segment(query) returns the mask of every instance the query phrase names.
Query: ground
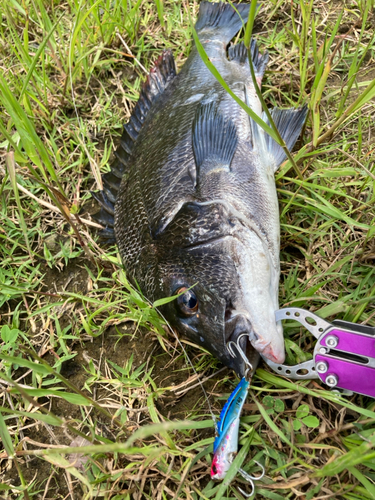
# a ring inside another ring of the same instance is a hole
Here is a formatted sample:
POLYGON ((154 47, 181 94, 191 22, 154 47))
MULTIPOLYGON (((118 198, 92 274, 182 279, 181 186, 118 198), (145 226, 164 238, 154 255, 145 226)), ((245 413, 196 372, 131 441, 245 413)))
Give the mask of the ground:
MULTIPOLYGON (((214 434, 213 414, 216 418, 237 381, 234 375, 204 351, 184 340, 180 343, 151 306, 128 282, 115 246, 101 247, 91 215, 97 209, 89 192, 100 188, 100 174, 108 170, 124 122, 128 119, 147 73, 163 49, 171 48, 180 69, 190 52, 192 36, 189 13, 195 20, 199 6, 196 1, 162 0, 65 2, 4 0, 0 6, 0 107, 0 323, 1 345, 0 479, 1 499, 76 499, 208 499, 243 498, 237 487, 249 487, 233 468, 233 482, 213 483, 209 475, 214 434)), ((281 219, 281 261, 280 304, 306 308, 329 320, 336 318, 375 326, 374 219, 375 4, 373 0, 335 2, 270 0, 263 3, 253 29, 261 49, 271 54, 261 90, 268 106, 309 106, 307 124, 293 154, 297 169, 286 161, 276 175, 281 219)), ((375 401, 360 395, 339 397, 316 381, 294 382, 276 375, 263 365, 257 370, 241 420, 239 461, 247 472, 257 475, 260 470, 253 460, 263 463, 267 475, 256 484, 256 499, 375 499, 375 401)), ((311 356, 314 343, 311 335, 293 323, 285 328, 287 360, 290 365, 311 356)))

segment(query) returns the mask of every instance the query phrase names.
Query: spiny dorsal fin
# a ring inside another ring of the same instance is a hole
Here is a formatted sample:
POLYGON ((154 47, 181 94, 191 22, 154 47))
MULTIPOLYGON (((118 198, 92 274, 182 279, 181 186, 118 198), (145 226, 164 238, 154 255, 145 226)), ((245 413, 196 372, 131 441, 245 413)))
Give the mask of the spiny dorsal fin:
POLYGON ((228 59, 231 61, 235 61, 241 64, 245 64, 248 60, 248 55, 247 50, 243 42, 242 42, 238 44, 233 44, 229 46, 228 51, 228 59))
MULTIPOLYGON (((199 181, 200 176, 215 170, 229 170, 236 148, 238 140, 235 124, 229 119, 226 119, 217 109, 216 103, 212 102, 207 104, 202 104, 198 107, 193 124, 193 146, 196 168, 196 177, 199 181)), ((195 179, 193 181, 195 185, 195 179)))
MULTIPOLYGON (((260 52, 256 40, 252 39, 251 41, 250 50, 252 61, 253 61, 254 69, 257 79, 261 80, 264 74, 269 59, 269 55, 266 50, 262 55, 260 52)), ((238 62, 240 64, 248 64, 248 57, 247 50, 243 42, 240 43, 235 45, 231 45, 228 49, 228 58, 229 60, 238 62)))
POLYGON ((107 228, 100 233, 101 237, 109 241, 114 241, 114 206, 122 178, 127 169, 129 158, 132 152, 133 146, 153 104, 163 92, 176 75, 176 69, 174 59, 171 50, 165 50, 157 60, 155 65, 151 70, 146 81, 143 86, 138 102, 134 108, 129 121, 124 127, 119 146, 115 152, 115 159, 109 172, 103 175, 103 191, 93 194, 94 198, 100 203, 101 207, 100 211, 92 216, 95 220, 107 228))
MULTIPOLYGON (((297 109, 293 108, 283 110, 275 107, 271 111, 271 115, 276 126, 290 152, 292 150, 300 134, 306 119, 307 113, 307 105, 297 109)), ((252 120, 253 147, 271 155, 275 162, 275 171, 286 158, 284 150, 266 133, 252 120)), ((266 114, 263 111, 262 118, 268 125, 270 125, 266 114)))
POLYGON ((203 1, 200 3, 199 16, 195 28, 200 38, 204 38, 206 34, 210 34, 210 38, 214 38, 222 40, 227 45, 230 41, 237 33, 247 21, 250 4, 233 4, 221 2, 211 2, 203 1))
POLYGON ((108 198, 105 191, 101 191, 97 192, 90 191, 93 197, 101 206, 100 210, 92 216, 96 221, 104 227, 99 233, 101 240, 109 244, 115 243, 114 222, 114 205, 108 198))

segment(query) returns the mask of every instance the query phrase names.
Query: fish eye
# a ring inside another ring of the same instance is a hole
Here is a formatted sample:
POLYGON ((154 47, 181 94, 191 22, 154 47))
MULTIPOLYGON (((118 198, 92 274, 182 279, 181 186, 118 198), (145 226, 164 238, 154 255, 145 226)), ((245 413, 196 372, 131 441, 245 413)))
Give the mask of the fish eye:
POLYGON ((215 464, 212 465, 212 470, 214 474, 217 474, 217 468, 215 464))
POLYGON ((188 316, 193 315, 197 312, 198 308, 198 300, 196 295, 193 290, 190 290, 186 287, 181 287, 174 293, 178 294, 182 294, 177 299, 177 304, 179 309, 183 314, 188 316))

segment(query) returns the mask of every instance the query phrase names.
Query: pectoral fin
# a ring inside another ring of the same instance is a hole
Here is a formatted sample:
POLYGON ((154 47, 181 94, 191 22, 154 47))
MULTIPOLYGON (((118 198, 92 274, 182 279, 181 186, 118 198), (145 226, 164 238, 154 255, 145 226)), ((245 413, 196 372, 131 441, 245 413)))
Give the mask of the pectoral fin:
POLYGON ((198 108, 193 124, 193 148, 196 167, 196 171, 192 178, 193 182, 198 184, 204 175, 214 171, 225 170, 229 171, 230 167, 237 145, 238 139, 235 125, 230 119, 226 119, 218 110, 215 101, 207 104, 201 104, 198 108))

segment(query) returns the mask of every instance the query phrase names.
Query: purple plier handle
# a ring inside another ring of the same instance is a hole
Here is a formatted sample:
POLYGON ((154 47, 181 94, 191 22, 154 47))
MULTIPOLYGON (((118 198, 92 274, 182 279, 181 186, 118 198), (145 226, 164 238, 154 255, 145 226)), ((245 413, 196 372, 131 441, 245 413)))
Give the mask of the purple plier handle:
POLYGON ((301 324, 317 338, 313 359, 294 366, 279 365, 264 358, 265 362, 276 372, 292 379, 315 379, 319 378, 330 387, 335 387, 354 392, 375 398, 375 328, 339 320, 335 320, 331 323, 306 310, 298 308, 284 308, 275 312, 276 320, 289 319, 297 321, 301 324))

